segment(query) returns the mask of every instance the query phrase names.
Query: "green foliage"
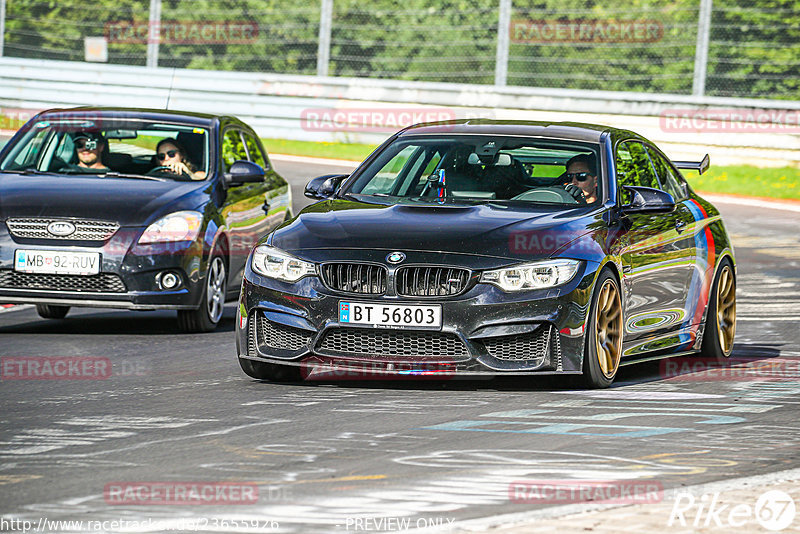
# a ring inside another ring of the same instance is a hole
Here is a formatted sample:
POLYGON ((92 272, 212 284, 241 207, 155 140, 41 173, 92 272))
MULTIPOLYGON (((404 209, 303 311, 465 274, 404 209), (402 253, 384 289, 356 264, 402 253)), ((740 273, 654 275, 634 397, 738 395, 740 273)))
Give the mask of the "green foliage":
MULTIPOLYGON (((514 86, 688 94, 692 91, 700 0, 630 0, 624 4, 595 0, 513 0, 507 83, 514 86), (658 27, 648 38, 631 37, 609 38, 607 31, 594 32, 593 37, 547 38, 514 30, 520 27, 556 23, 607 29, 613 24, 635 23, 658 27)), ((329 70, 331 75, 480 84, 494 84, 500 0, 372 0, 334 0, 329 70)), ((206 24, 216 27, 237 23, 254 26, 256 33, 241 39, 169 39, 159 45, 159 65, 170 67, 315 75, 321 0, 304 3, 287 0, 163 0, 161 20, 165 23, 206 24)), ((792 99, 800 99, 800 6, 797 0, 715 0, 713 4, 706 88, 708 95, 792 99)), ((12 0, 7 3, 5 53, 10 56, 83 61, 85 36, 108 36, 115 24, 131 24, 147 29, 150 0, 95 0, 89 4, 75 0, 12 0)), ((146 57, 146 39, 134 42, 111 38, 108 62, 143 65, 146 57)))

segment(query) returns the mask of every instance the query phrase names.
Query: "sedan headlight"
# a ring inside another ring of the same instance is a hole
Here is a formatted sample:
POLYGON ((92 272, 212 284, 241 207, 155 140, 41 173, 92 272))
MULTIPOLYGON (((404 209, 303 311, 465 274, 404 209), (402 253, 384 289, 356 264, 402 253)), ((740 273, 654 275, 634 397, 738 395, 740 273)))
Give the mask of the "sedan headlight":
POLYGON ((481 275, 481 282, 490 283, 498 286, 505 291, 516 291, 549 288, 564 284, 574 277, 580 264, 578 260, 558 259, 517 265, 512 267, 486 271, 481 275))
POLYGON ((308 275, 316 275, 316 268, 314 264, 298 259, 279 249, 266 245, 259 245, 253 252, 251 265, 254 271, 265 276, 289 282, 294 282, 308 275))
POLYGON ((161 243, 168 242, 193 241, 197 236, 202 225, 202 214, 195 211, 178 211, 165 216, 148 226, 138 241, 139 244, 161 243))

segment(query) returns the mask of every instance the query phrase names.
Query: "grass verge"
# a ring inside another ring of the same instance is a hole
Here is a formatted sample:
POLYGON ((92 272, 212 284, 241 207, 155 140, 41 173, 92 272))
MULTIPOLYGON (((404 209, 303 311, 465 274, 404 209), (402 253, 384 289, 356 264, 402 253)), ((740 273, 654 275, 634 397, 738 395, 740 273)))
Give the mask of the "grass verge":
POLYGON ((378 145, 299 141, 268 138, 262 138, 262 141, 268 153, 283 154, 303 156, 325 158, 359 161, 364 160, 378 145))
POLYGON ((779 199, 800 200, 800 169, 792 167, 770 168, 762 168, 744 165, 734 166, 712 166, 705 174, 699 175, 693 171, 685 171, 684 175, 694 190, 701 192, 742 195, 779 199))

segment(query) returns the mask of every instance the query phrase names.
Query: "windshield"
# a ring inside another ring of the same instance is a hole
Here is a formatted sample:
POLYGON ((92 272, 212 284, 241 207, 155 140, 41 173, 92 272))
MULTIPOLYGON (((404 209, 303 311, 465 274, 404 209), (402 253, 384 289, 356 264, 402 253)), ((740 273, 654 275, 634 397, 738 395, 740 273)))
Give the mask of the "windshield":
POLYGON ((89 119, 67 119, 49 120, 45 117, 30 126, 10 150, 0 165, 0 170, 8 172, 42 172, 46 173, 146 177, 165 180, 204 180, 208 174, 209 133, 207 129, 189 125, 181 125, 133 119, 119 119, 100 117, 89 119))
POLYGON ((376 160, 371 163, 345 193, 358 199, 394 203, 428 202, 439 203, 473 203, 486 202, 573 205, 593 204, 601 197, 598 160, 599 146, 595 144, 519 137, 485 136, 462 136, 450 135, 399 139, 383 150, 376 160))

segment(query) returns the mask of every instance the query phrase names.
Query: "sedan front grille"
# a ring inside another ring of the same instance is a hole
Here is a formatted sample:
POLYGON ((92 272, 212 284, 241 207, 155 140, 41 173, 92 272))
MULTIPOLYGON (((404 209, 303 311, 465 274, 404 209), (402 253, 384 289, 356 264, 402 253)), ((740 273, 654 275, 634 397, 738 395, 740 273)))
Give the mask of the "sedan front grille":
POLYGON ((390 357, 467 357, 469 354, 462 340, 456 334, 444 332, 426 332, 383 330, 352 328, 339 328, 329 330, 318 345, 316 351, 323 355, 363 357, 379 359, 390 357))
POLYGON ((351 293, 379 295, 386 293, 387 275, 387 269, 382 266, 369 264, 329 263, 321 266, 322 281, 330 288, 334 290, 351 293))
POLYGON ((6 221, 9 230, 13 237, 59 240, 86 241, 104 241, 111 237, 119 228, 118 223, 95 220, 75 220, 51 218, 11 218, 6 221), (71 235, 61 236, 51 234, 47 229, 50 224, 56 222, 69 222, 75 226, 75 230, 71 235))
POLYGON ((411 266, 398 269, 396 276, 397 286, 397 294, 405 296, 423 297, 430 296, 450 296, 457 295, 464 291, 470 278, 470 270, 455 268, 431 266, 411 266))
POLYGON ((108 293, 119 293, 126 292, 126 287, 123 281, 118 275, 110 273, 102 273, 90 276, 72 275, 23 273, 10 270, 0 270, 0 288, 15 289, 27 289, 61 291, 108 293))
POLYGON ((312 337, 312 333, 308 331, 272 322, 259 314, 257 320, 258 333, 257 342, 261 347, 285 350, 299 350, 307 347, 310 342, 312 337))
POLYGON ((495 358, 506 361, 522 361, 541 360, 547 356, 553 346, 560 353, 560 347, 557 334, 553 333, 555 328, 551 325, 539 327, 533 332, 521 334, 488 338, 481 340, 489 354, 495 358))

